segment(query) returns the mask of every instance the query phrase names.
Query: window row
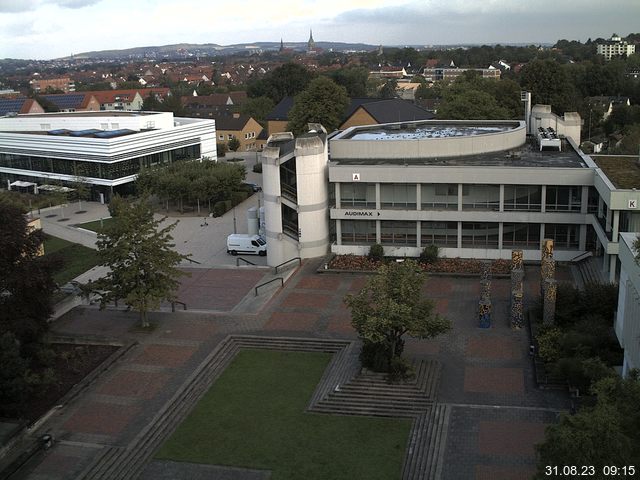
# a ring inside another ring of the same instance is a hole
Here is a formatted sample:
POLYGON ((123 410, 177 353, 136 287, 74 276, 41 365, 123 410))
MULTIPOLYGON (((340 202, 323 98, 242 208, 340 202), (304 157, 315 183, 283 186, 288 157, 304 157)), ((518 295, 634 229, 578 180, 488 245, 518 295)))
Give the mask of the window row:
POLYGON ((142 167, 150 167, 156 165, 167 164, 181 160, 200 158, 200 146, 196 145, 139 157, 111 163, 79 161, 75 160, 7 154, 0 153, 0 167, 77 176, 91 178, 115 179, 137 174, 142 167))
MULTIPOLYGON (((459 184, 420 184, 420 210, 458 210, 459 184)), ((463 184, 461 195, 462 210, 500 210, 500 185, 463 184)), ((542 187, 525 185, 504 185, 504 211, 542 211, 542 187)), ((415 210, 417 206, 417 191, 416 184, 390 184, 380 183, 380 208, 389 209, 415 210)), ((547 186, 545 196, 545 211, 556 211, 580 212, 582 200, 582 186, 547 186)), ((340 208, 376 208, 376 183, 340 183, 340 208)), ((588 202, 591 209, 593 201, 591 194, 588 202)), ((597 209, 597 193, 595 201, 597 209)))
MULTIPOLYGON (((417 240, 420 235, 420 247, 433 244, 442 247, 456 248, 458 244, 458 222, 436 222, 426 221, 420 222, 419 232, 415 221, 380 221, 380 243, 384 245, 405 246, 417 246, 417 240)), ((500 225, 496 222, 461 222, 461 242, 463 248, 498 248, 500 236, 500 225)), ((539 248, 541 239, 540 234, 540 224, 532 223, 504 223, 502 230, 502 248, 519 247, 533 249, 539 248)), ((346 245, 371 245, 376 243, 376 221, 341 220, 341 244, 346 245)), ((545 224, 545 238, 553 239, 557 249, 578 249, 579 225, 545 224)))

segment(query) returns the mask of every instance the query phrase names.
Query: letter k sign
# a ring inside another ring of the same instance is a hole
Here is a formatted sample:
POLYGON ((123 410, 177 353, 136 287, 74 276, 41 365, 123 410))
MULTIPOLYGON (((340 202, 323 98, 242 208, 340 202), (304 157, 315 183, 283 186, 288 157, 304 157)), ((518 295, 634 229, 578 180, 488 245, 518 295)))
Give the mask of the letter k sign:
POLYGON ((633 209, 639 208, 637 206, 637 204, 638 202, 639 201, 630 199, 628 202, 628 208, 633 209))

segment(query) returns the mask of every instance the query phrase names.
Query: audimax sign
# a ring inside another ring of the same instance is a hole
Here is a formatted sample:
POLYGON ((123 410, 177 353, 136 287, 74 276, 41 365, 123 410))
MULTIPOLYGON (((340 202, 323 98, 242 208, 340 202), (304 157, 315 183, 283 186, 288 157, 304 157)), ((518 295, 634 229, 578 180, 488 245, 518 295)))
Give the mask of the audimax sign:
POLYGON ((345 216, 362 217, 369 217, 380 216, 380 212, 366 211, 354 210, 356 211, 345 211, 344 214, 345 216), (373 215, 376 214, 378 215, 373 215))

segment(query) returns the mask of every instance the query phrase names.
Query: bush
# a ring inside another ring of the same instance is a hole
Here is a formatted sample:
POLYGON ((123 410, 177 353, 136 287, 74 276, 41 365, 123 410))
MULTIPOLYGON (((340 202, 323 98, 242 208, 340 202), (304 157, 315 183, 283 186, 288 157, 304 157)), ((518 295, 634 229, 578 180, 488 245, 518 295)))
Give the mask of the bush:
POLYGON ((227 144, 225 143, 217 143, 217 156, 220 157, 225 157, 226 154, 228 150, 227 144))
POLYGON ((388 346, 382 343, 376 343, 365 341, 363 344, 361 352, 359 357, 363 367, 378 372, 388 372, 388 365, 389 351, 388 346))
POLYGON ((429 264, 437 262, 439 257, 439 247, 433 244, 425 247, 420 254, 420 262, 429 264))
POLYGON ((257 163, 253 165, 252 170, 253 172, 258 173, 262 173, 262 163, 257 163))
POLYGON ((379 244, 375 244, 370 247, 370 250, 368 256, 369 260, 376 261, 382 261, 384 258, 384 248, 379 244))
POLYGON ((227 211, 226 206, 226 201, 219 201, 214 204, 214 205, 212 209, 212 213, 214 217, 219 217, 223 215, 227 211))
POLYGON ((410 362, 404 358, 399 356, 397 356, 391 359, 388 375, 389 380, 393 381, 397 381, 409 379, 415 376, 415 373, 412 366, 410 362))

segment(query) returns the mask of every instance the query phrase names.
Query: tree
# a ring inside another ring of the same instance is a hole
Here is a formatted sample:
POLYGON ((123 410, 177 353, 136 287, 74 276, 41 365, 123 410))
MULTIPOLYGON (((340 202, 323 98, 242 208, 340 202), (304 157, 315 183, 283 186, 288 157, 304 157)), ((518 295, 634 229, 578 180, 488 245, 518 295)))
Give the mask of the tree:
POLYGON ((239 149, 241 145, 239 140, 235 137, 230 140, 229 140, 227 145, 228 145, 229 150, 235 152, 239 149))
POLYGON ((161 302, 175 300, 175 292, 179 285, 178 278, 185 273, 177 269, 177 265, 189 256, 177 253, 173 248, 171 233, 176 223, 161 227, 161 223, 166 219, 154 219, 153 212, 146 198, 134 203, 115 196, 109 207, 115 221, 106 226, 98 235, 97 248, 102 264, 110 269, 106 276, 84 286, 85 291, 95 294, 103 309, 111 301, 123 299, 126 304, 139 313, 142 327, 149 327, 147 313, 151 310, 158 308, 161 302))
POLYGON ((584 465, 593 466, 597 475, 593 478, 602 478, 603 467, 611 465, 636 465, 636 474, 640 460, 640 451, 637 447, 640 441, 640 414, 636 406, 640 403, 640 385, 637 372, 633 372, 628 378, 612 377, 601 380, 594 386, 593 391, 597 397, 596 406, 583 408, 575 415, 563 414, 559 423, 547 428, 544 442, 536 446, 538 461, 537 479, 550 478, 545 470, 547 465, 584 465))
POLYGON ((337 70, 331 73, 330 76, 335 83, 346 88, 348 96, 352 98, 357 97, 367 97, 367 82, 369 74, 368 70, 363 67, 350 67, 337 70))
POLYGON ((250 116, 260 123, 264 128, 266 124, 266 116, 272 111, 275 106, 275 104, 272 99, 266 96, 260 96, 262 97, 248 98, 242 105, 240 111, 242 114, 250 116))
POLYGON ((397 81, 394 79, 388 79, 382 87, 380 91, 380 97, 389 99, 397 97, 396 91, 397 87, 397 81))
POLYGON ((272 99, 274 103, 278 104, 285 96, 294 96, 303 91, 315 76, 315 74, 309 71, 303 66, 289 62, 275 69, 260 80, 250 81, 247 89, 248 97, 254 97, 267 96, 272 99))
POLYGON ((532 92, 532 99, 534 104, 538 103, 551 105, 553 110, 560 114, 571 111, 575 111, 577 107, 576 91, 566 68, 553 60, 542 60, 536 59, 524 66, 521 72, 520 83, 523 88, 532 92))
POLYGON ((306 133, 307 123, 320 123, 330 132, 338 128, 344 115, 349 102, 345 88, 336 84, 327 77, 320 77, 311 81, 307 89, 295 97, 294 104, 289 113, 289 121, 287 129, 297 134, 306 133))
POLYGON ((347 295, 344 300, 351 312, 353 325, 364 343, 363 351, 361 357, 365 366, 374 367, 373 362, 367 362, 367 349, 377 350, 384 358, 386 365, 376 365, 390 371, 396 359, 400 359, 404 345, 403 335, 407 334, 416 338, 433 338, 450 330, 451 326, 450 322, 435 312, 433 302, 422 297, 421 291, 426 275, 415 261, 408 260, 400 263, 390 263, 379 268, 378 274, 369 278, 364 288, 356 295, 347 295))
POLYGON ((488 93, 476 90, 467 89, 445 95, 445 99, 438 109, 437 117, 440 119, 504 119, 509 117, 507 110, 499 106, 494 98, 488 93))

